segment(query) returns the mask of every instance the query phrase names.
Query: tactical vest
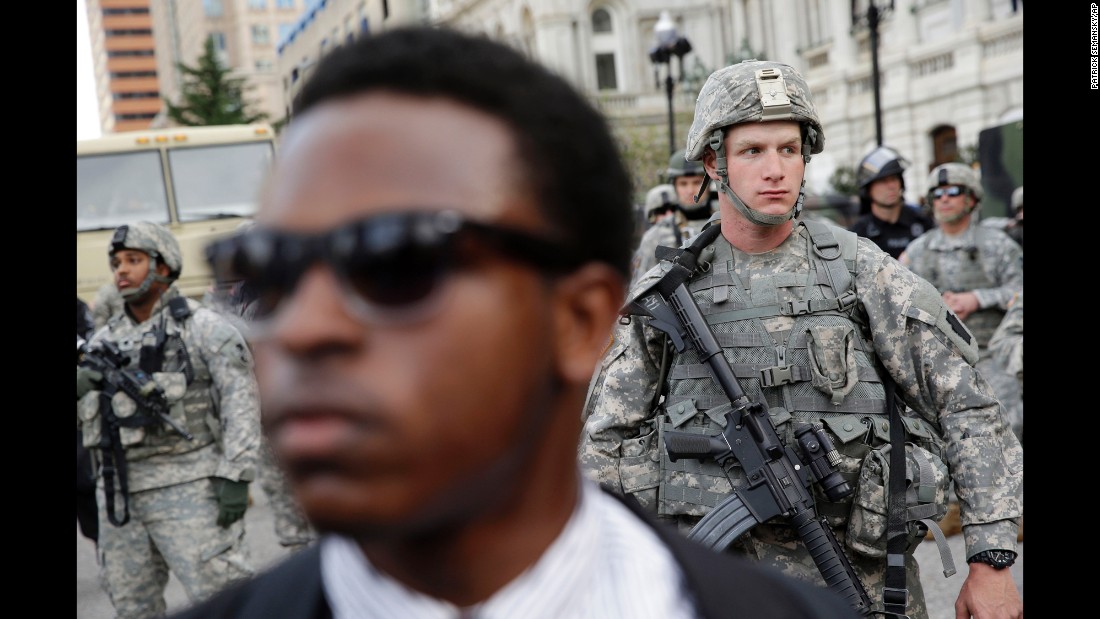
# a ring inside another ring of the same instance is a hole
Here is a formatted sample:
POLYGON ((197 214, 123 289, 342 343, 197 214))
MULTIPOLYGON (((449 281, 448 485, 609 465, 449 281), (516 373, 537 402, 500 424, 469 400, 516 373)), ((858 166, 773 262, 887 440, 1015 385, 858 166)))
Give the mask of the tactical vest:
MULTIPOLYGON (((809 269, 800 273, 778 272, 768 281, 753 281, 751 287, 734 273, 732 246, 720 236, 712 245, 714 250, 709 269, 689 281, 687 286, 715 335, 744 392, 752 401, 765 401, 778 434, 785 443, 794 444, 794 423, 824 422, 842 456, 839 472, 854 486, 862 459, 870 452, 873 437, 879 443, 890 440, 884 386, 868 330, 856 313, 857 298, 852 286, 856 255, 856 234, 814 221, 803 221, 809 239, 809 269), (795 317, 790 332, 768 333, 761 319, 776 316, 795 317), (796 300, 778 303, 780 287, 789 289, 796 300)), ((690 347, 682 354, 675 354, 669 371, 669 386, 659 427, 661 433, 670 429, 712 435, 719 433, 730 405, 726 396, 696 352, 690 347)), ((730 476, 740 483, 743 473, 737 464, 729 475, 710 460, 681 459, 674 464, 662 450, 658 514, 702 516, 731 492, 730 476)), ((831 506, 815 483, 814 490, 820 511, 836 526, 847 518, 852 497, 831 506)), ((921 420, 903 419, 908 430, 927 434, 921 420)))
MULTIPOLYGON (((941 292, 951 291, 958 292, 997 287, 1001 285, 988 275, 984 267, 981 246, 987 231, 974 223, 959 244, 941 234, 930 238, 924 250, 916 255, 909 268, 926 279, 941 292)), ((980 348, 984 350, 997 327, 1003 318, 1005 311, 995 306, 978 310, 970 314, 963 322, 975 337, 980 348)))
MULTIPOLYGON (((184 339, 184 330, 191 312, 200 307, 198 303, 181 296, 173 299, 173 307, 162 310, 161 317, 150 321, 144 326, 140 339, 119 342, 119 348, 130 357, 130 367, 140 367, 143 344, 155 338, 155 330, 163 327, 165 331, 164 344, 160 351, 160 367, 151 372, 152 377, 164 391, 170 408, 170 417, 194 436, 192 440, 187 439, 166 424, 156 424, 135 428, 121 428, 120 433, 129 460, 138 460, 155 455, 185 453, 214 442, 215 438, 207 418, 209 413, 218 411, 211 395, 212 381, 208 368, 199 354, 189 354, 184 339)), ((116 415, 121 414, 120 407, 116 406, 116 415)))

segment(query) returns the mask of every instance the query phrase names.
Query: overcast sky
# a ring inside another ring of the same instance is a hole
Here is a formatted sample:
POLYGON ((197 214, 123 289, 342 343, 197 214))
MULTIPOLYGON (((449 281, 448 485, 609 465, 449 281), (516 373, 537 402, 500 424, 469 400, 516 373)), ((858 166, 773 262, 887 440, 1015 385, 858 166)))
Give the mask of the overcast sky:
POLYGON ((91 61, 91 50, 89 41, 85 0, 77 0, 77 140, 99 137, 100 132, 93 71, 91 61))

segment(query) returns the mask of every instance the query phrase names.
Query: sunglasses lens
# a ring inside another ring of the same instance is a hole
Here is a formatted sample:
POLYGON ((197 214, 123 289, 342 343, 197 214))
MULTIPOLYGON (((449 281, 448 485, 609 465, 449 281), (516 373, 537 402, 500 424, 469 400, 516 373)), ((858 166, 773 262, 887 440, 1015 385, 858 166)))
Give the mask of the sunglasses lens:
POLYGON ((382 252, 356 251, 340 264, 343 278, 355 294, 372 306, 388 308, 398 308, 422 301, 430 296, 436 290, 444 276, 448 265, 448 253, 443 243, 419 243, 408 237, 404 242, 393 246, 382 252))

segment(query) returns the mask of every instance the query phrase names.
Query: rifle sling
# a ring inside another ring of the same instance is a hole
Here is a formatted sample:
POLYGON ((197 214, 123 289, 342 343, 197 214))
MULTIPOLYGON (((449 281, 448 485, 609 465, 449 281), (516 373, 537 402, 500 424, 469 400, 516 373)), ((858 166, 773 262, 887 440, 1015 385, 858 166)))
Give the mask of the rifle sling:
POLYGON ((890 490, 887 515, 887 565, 884 578, 883 600, 885 611, 905 617, 905 610, 908 604, 908 592, 906 584, 905 552, 908 547, 905 473, 906 469, 905 430, 898 411, 896 393, 896 384, 888 372, 884 372, 884 384, 890 428, 890 441, 891 445, 889 486, 890 490))
POLYGON ((101 436, 100 445, 103 461, 102 474, 104 481, 105 496, 108 519, 114 526, 122 526, 130 520, 127 464, 124 451, 121 444, 118 419, 114 413, 111 399, 115 390, 108 388, 100 393, 101 436), (119 490, 123 500, 123 514, 120 520, 115 514, 115 496, 114 477, 117 470, 119 490))

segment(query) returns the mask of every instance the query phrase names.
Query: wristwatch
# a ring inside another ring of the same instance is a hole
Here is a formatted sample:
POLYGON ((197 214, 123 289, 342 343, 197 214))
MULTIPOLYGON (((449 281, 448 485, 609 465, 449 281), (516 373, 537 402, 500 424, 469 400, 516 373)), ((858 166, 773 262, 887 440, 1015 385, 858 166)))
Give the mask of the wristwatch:
POLYGON ((1016 552, 1008 550, 995 550, 991 549, 976 554, 967 559, 967 563, 981 562, 989 565, 997 570, 1001 570, 1014 564, 1017 556, 1016 552))

